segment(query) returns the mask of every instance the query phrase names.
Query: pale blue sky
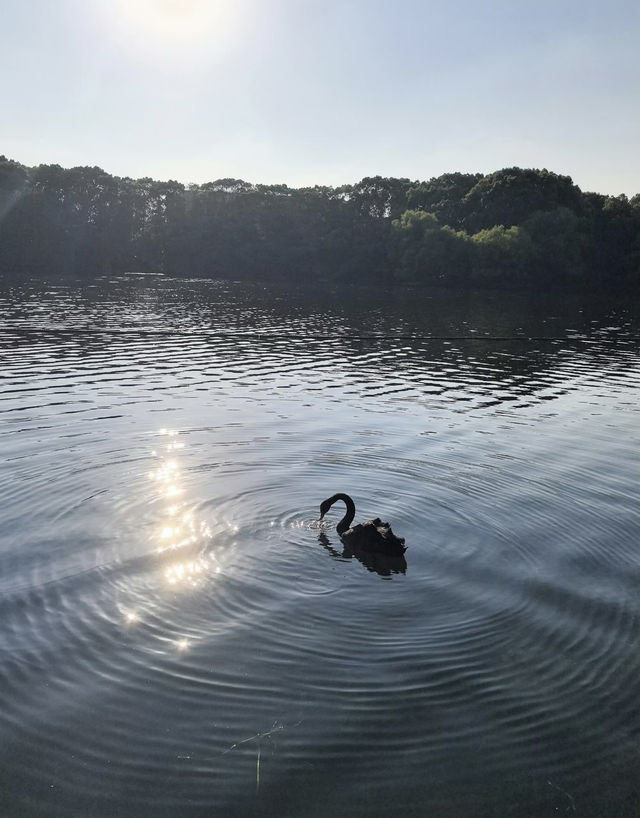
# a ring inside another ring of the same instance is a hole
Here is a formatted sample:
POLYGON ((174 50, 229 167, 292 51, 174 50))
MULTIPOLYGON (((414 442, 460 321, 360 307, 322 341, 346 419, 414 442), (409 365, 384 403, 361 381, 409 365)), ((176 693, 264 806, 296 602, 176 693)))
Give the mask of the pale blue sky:
POLYGON ((199 182, 230 176, 257 182, 338 185, 376 174, 424 179, 453 170, 487 172, 507 166, 542 167, 570 175, 583 189, 615 194, 640 192, 640 3, 636 0, 467 0, 446 3, 426 0, 177 0, 0 0, 0 152, 27 164, 98 165, 113 174, 199 182))

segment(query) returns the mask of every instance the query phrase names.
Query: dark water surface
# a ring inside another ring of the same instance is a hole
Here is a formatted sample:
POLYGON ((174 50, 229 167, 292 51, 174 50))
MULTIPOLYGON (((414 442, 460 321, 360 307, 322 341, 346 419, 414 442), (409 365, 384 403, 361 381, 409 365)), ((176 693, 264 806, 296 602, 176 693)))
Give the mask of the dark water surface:
POLYGON ((629 305, 591 308, 579 303, 396 292, 293 293, 246 284, 124 277, 81 286, 67 283, 4 285, 0 292, 0 817, 312 816, 637 816, 639 658, 637 642, 640 331, 629 305), (339 490, 353 494, 360 519, 380 515, 407 539, 406 564, 367 565, 344 554, 335 531, 310 528, 322 499, 339 490))

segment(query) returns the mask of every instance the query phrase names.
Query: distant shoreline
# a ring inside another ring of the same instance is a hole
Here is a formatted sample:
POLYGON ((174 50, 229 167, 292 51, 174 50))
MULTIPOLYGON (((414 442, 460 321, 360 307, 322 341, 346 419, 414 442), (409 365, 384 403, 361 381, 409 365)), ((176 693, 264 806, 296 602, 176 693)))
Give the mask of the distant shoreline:
POLYGON ((148 276, 174 275, 270 281, 421 285, 474 289, 528 290, 532 288, 618 290, 640 285, 640 195, 614 197, 582 192, 569 177, 543 170, 508 168, 489 174, 448 173, 425 182, 375 176, 341 187, 289 188, 285 185, 255 185, 238 179, 224 179, 201 185, 115 177, 96 167, 64 169, 57 165, 41 165, 32 169, 0 156, 0 273, 41 277, 59 273, 85 278, 117 272, 148 276))

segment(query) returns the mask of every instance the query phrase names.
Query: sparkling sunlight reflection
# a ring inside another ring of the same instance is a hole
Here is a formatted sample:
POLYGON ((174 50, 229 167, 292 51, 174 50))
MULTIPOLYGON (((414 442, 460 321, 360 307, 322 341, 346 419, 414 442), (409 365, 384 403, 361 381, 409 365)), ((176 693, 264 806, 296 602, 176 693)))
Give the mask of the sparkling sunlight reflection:
MULTIPOLYGON (((180 484, 181 474, 180 462, 172 457, 161 461, 158 467, 149 473, 150 478, 157 486, 159 499, 172 498, 164 510, 165 519, 160 522, 155 539, 157 553, 169 555, 170 552, 184 551, 186 555, 165 565, 163 571, 166 584, 175 588, 196 588, 206 576, 221 571, 214 553, 202 553, 208 541, 212 539, 211 527, 204 521, 198 521, 192 512, 185 509, 185 504, 177 502, 173 499, 185 492, 180 484)), ((175 440, 177 432, 169 429, 161 429, 160 435, 170 439, 163 448, 168 453, 183 448, 184 444, 175 440)))
MULTIPOLYGON (((157 567, 161 583, 166 593, 176 594, 192 591, 202 586, 213 577, 222 573, 222 567, 217 553, 210 547, 213 540, 213 532, 208 522, 200 519, 187 506, 184 496, 182 465, 175 454, 185 446, 181 441, 176 440, 177 432, 163 428, 159 433, 160 438, 151 454, 157 461, 157 466, 147 473, 154 489, 152 499, 153 507, 160 509, 151 538, 159 563, 157 567)), ((119 610, 125 626, 130 627, 145 620, 143 605, 131 602, 119 610)), ((186 651, 191 645, 190 638, 172 639, 173 648, 181 652, 186 651)), ((226 520, 217 522, 216 528, 236 534, 239 529, 235 523, 226 520)))

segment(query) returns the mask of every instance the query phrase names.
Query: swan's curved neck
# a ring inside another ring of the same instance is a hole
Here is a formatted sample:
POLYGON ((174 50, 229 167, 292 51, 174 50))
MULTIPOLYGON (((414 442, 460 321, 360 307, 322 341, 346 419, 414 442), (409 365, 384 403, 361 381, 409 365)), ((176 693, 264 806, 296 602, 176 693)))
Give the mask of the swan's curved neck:
POLYGON ((346 512, 344 516, 336 526, 336 530, 340 535, 350 528, 355 515, 355 503, 349 495, 342 493, 337 493, 330 499, 331 505, 340 500, 344 502, 346 506, 346 512))

